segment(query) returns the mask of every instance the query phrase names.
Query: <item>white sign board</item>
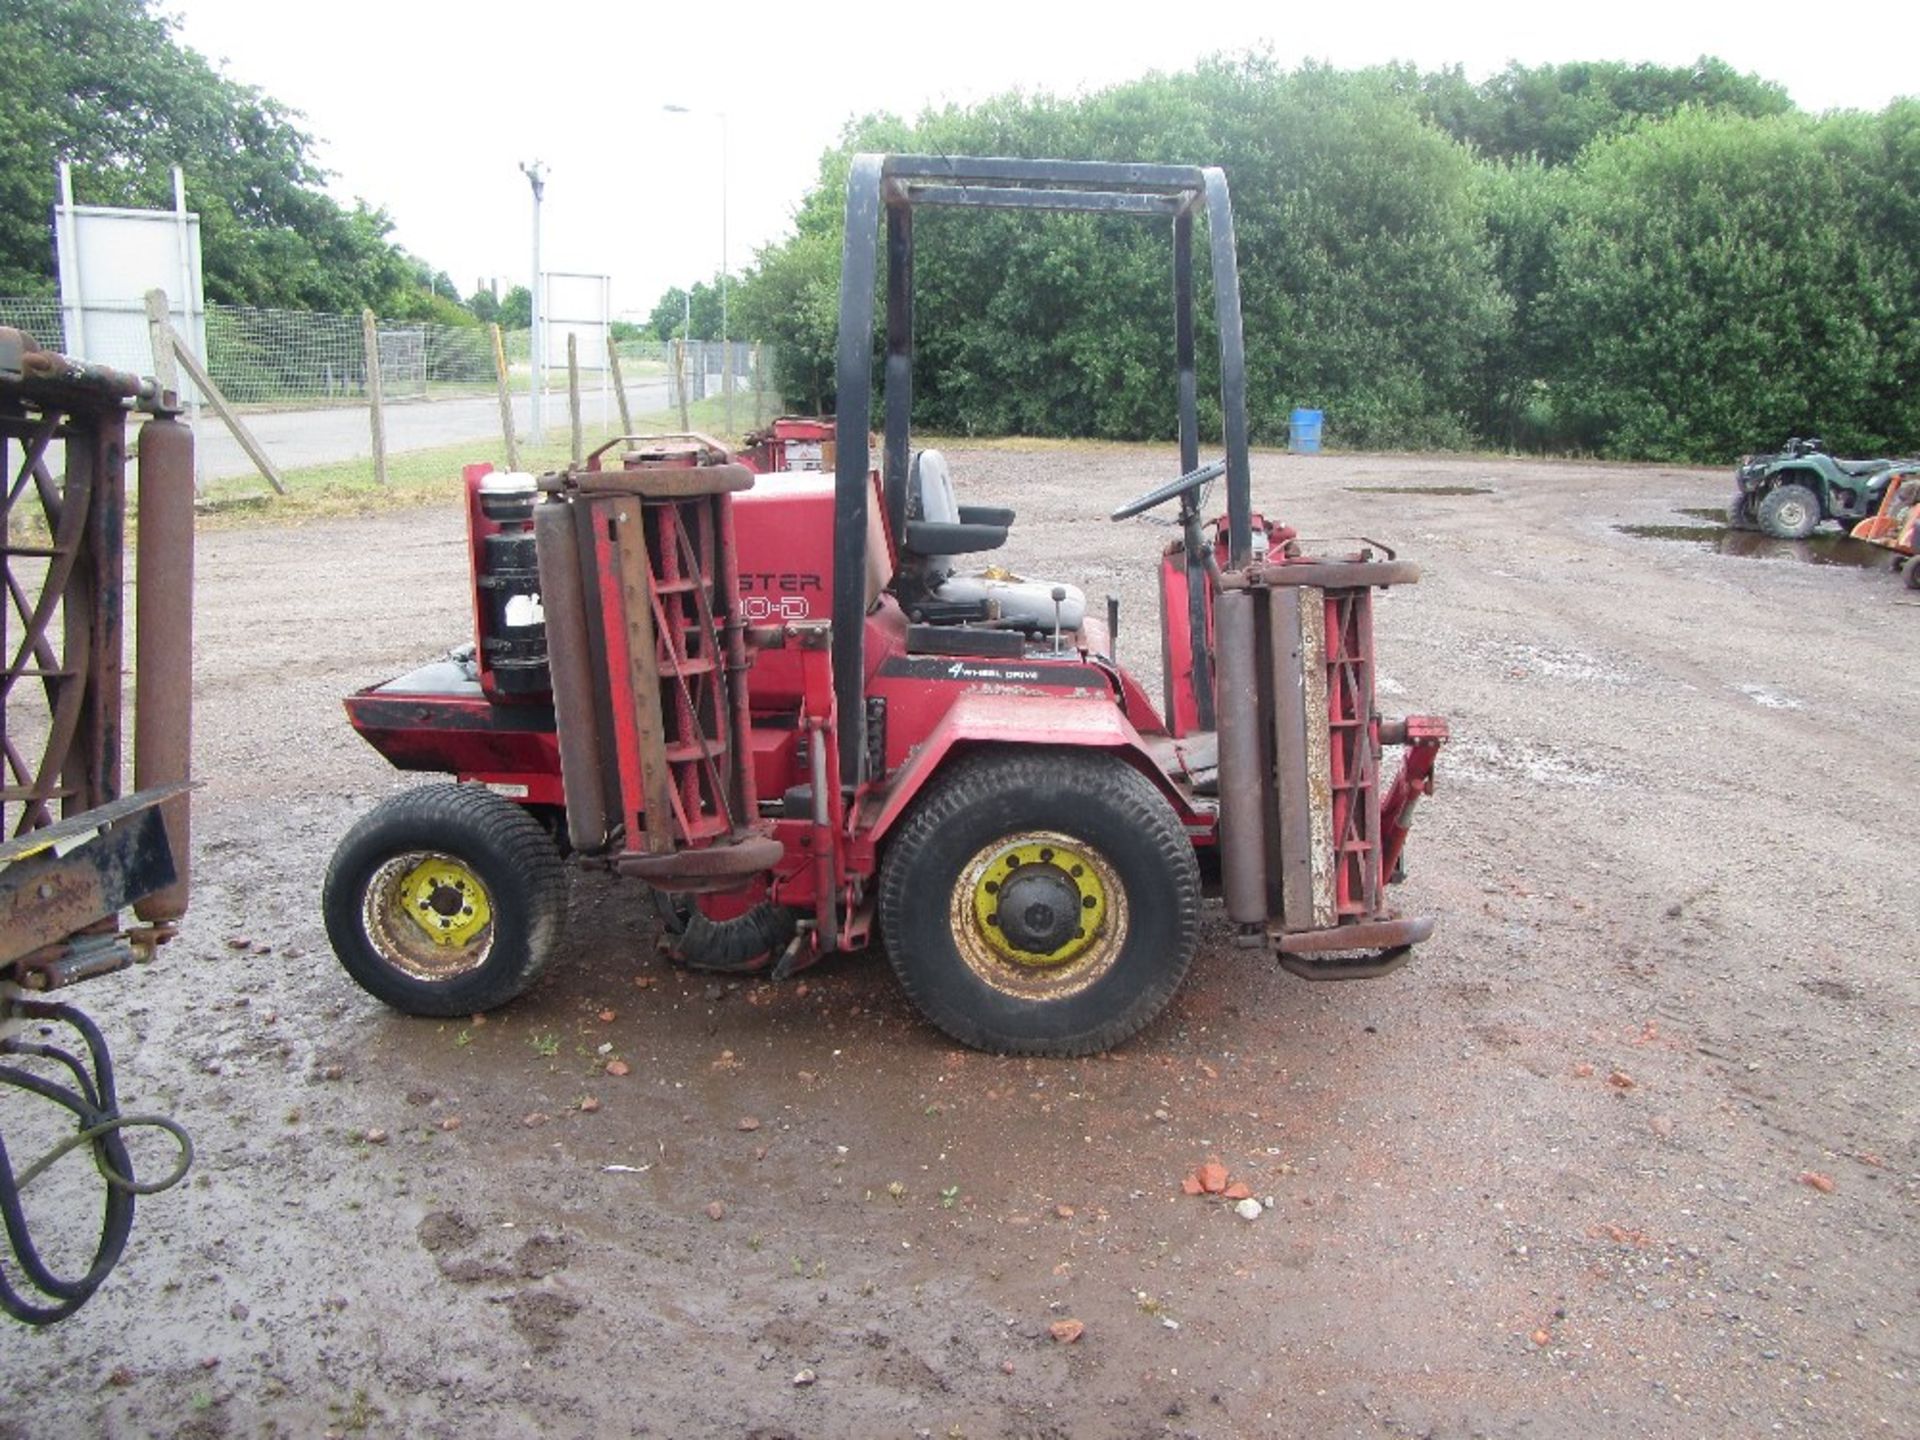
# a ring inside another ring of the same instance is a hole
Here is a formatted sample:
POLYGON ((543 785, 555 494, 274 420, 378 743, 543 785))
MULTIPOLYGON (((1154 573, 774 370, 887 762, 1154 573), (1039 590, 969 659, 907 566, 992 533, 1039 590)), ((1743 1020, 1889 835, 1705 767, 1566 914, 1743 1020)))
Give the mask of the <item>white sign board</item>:
POLYGON ((605 370, 611 319, 609 276, 556 272, 542 274, 542 319, 546 337, 544 365, 564 371, 567 360, 567 339, 570 334, 576 338, 577 362, 581 370, 605 370))
MULTIPOLYGON (((63 350, 74 358, 143 375, 155 373, 145 295, 155 287, 167 292, 172 326, 203 364, 207 361, 199 215, 186 211, 183 184, 176 170, 174 211, 74 205, 64 165, 59 202, 55 205, 56 256, 63 321, 63 350)), ((190 391, 183 375, 182 391, 190 391)))

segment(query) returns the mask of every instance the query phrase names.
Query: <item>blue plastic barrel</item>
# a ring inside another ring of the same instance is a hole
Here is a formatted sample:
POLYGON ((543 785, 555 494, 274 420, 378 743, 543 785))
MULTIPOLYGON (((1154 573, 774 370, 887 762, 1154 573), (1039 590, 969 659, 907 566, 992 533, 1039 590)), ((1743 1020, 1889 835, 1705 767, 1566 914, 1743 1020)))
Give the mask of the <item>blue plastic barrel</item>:
POLYGON ((1323 412, 1317 409, 1297 408, 1290 413, 1290 450, 1295 453, 1311 454, 1320 452, 1323 412))

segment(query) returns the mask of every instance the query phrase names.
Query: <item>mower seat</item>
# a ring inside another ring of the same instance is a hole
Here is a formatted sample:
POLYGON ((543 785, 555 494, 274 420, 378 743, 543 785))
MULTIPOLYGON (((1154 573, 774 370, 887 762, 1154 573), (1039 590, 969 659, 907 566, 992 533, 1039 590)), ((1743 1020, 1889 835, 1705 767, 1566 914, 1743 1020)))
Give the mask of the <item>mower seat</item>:
POLYGON ((956 573, 952 557, 1004 546, 1015 514, 1010 508, 959 506, 953 487, 950 466, 938 450, 921 450, 912 459, 908 486, 904 549, 911 558, 920 589, 933 601, 963 607, 985 603, 997 611, 999 619, 1031 631, 1077 631, 1085 617, 1085 595, 1079 588, 1019 577, 997 567, 970 573, 956 573), (1055 606, 1053 590, 1063 589, 1067 596, 1055 606))

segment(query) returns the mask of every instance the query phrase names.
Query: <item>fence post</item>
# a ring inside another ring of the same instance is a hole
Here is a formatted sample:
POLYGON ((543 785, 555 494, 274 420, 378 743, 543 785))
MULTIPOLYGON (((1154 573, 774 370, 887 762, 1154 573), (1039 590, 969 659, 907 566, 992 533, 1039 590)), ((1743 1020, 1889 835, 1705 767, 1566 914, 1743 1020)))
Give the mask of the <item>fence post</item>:
POLYGON ((751 372, 754 396, 754 430, 758 431, 764 425, 763 410, 765 384, 764 367, 764 345, 760 342, 754 342, 752 349, 751 372))
POLYGON ((499 410, 508 469, 512 471, 520 471, 520 460, 512 412, 508 370, 501 328, 498 323, 491 323, 489 327, 496 373, 499 410))
POLYGON ((155 288, 146 293, 146 311, 148 319, 155 380, 163 391, 172 391, 177 401, 179 388, 178 369, 172 342, 168 299, 164 290, 155 288))
POLYGON ((376 482, 384 487, 388 481, 385 446, 382 381, 376 317, 370 307, 362 311, 362 325, 367 377, 371 439, 376 482))
POLYGON ((622 436, 633 433, 628 401, 617 344, 610 332, 607 337, 607 345, 609 369, 614 391, 616 396, 622 436))
POLYGON ((577 334, 570 330, 567 337, 567 362, 571 457, 572 466, 578 467, 583 463, 584 454, 577 346, 577 334))
POLYGON ((691 431, 688 394, 687 342, 684 338, 676 338, 674 342, 674 371, 682 432, 691 431))
POLYGON ((735 362, 739 342, 729 340, 722 343, 723 371, 722 385, 724 401, 724 414, 727 439, 731 441, 736 438, 734 427, 735 362))
POLYGON ((225 423, 243 450, 278 494, 284 495, 286 491, 277 468, 191 351, 173 330, 167 317, 167 306, 164 291, 156 290, 148 293, 148 307, 151 327, 156 295, 158 297, 159 317, 158 323, 162 344, 225 423))
MULTIPOLYGON (((145 301, 149 327, 154 379, 170 403, 180 404, 179 372, 173 342, 168 299, 165 290, 157 288, 146 293, 145 301)), ((201 490, 198 458, 196 453, 192 476, 193 491, 198 495, 201 490)), ((197 440, 198 401, 190 409, 188 423, 197 440)))

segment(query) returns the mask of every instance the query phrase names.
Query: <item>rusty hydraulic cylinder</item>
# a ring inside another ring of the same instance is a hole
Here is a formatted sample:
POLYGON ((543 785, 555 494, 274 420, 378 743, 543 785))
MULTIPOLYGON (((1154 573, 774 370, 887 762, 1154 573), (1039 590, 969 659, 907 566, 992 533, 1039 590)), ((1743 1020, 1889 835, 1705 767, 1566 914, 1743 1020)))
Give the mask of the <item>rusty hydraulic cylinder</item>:
POLYGON ((1263 924, 1267 919, 1265 811, 1267 807, 1256 665, 1255 598, 1244 590, 1220 591, 1215 600, 1216 694, 1220 806, 1219 832, 1224 898, 1230 919, 1241 925, 1263 924))
POLYGON ((535 544, 544 617, 548 665, 559 748, 569 838, 575 850, 586 855, 606 850, 611 830, 605 792, 605 770, 593 684, 593 652, 589 640, 580 551, 573 504, 549 500, 534 507, 535 544))
MULTIPOLYGON (((170 415, 148 419, 139 435, 136 619, 134 773, 135 790, 143 791, 188 780, 191 768, 193 660, 194 502, 194 451, 192 430, 170 415)), ((145 923, 176 922, 186 912, 190 885, 190 797, 184 793, 164 802, 161 809, 176 876, 174 882, 136 902, 135 913, 145 923)))
POLYGON ((718 528, 717 581, 722 605, 721 640, 725 661, 731 744, 729 789, 733 807, 735 836, 741 835, 757 814, 757 797, 753 764, 752 725, 747 675, 751 662, 746 641, 746 625, 740 610, 737 550, 731 500, 716 496, 713 522, 718 528))

